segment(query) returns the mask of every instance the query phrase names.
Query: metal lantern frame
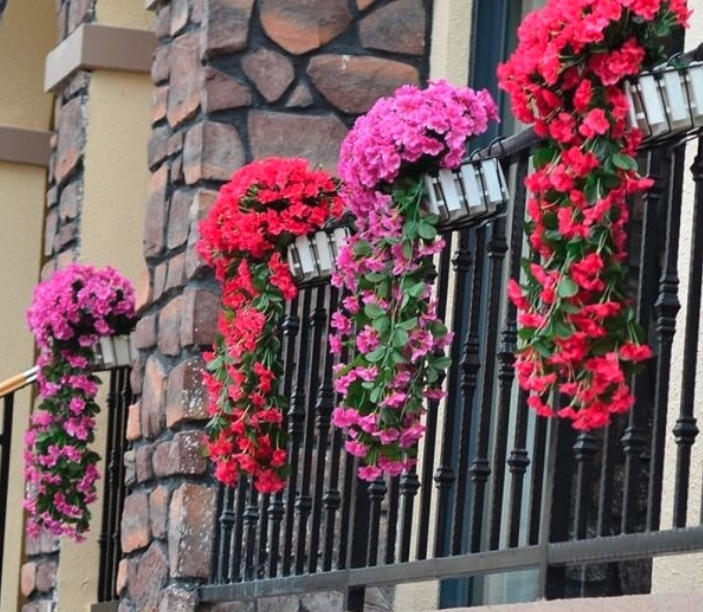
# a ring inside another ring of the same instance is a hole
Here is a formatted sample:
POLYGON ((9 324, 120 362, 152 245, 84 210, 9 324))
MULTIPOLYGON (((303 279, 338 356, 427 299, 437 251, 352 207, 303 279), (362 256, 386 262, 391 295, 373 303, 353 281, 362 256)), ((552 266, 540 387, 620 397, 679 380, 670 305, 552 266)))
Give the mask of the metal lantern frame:
POLYGON ((102 336, 99 341, 96 351, 96 370, 108 370, 122 367, 130 365, 134 357, 134 353, 130 337, 129 335, 119 335, 115 336, 102 336))
POLYGON ((328 279, 335 268, 335 262, 339 251, 350 235, 350 229, 346 226, 337 226, 317 231, 312 235, 299 237, 288 247, 287 256, 289 268, 294 279, 300 283, 328 279))
POLYGON ((501 165, 497 157, 480 157, 474 154, 456 170, 442 169, 435 173, 425 175, 428 210, 440 217, 440 225, 443 229, 474 225, 492 219, 506 208, 510 198, 509 188, 501 165))
POLYGON ((630 126, 640 128, 645 141, 667 138, 698 130, 703 127, 703 62, 693 62, 684 66, 666 66, 642 73, 625 82, 625 90, 630 108, 628 120, 630 126))

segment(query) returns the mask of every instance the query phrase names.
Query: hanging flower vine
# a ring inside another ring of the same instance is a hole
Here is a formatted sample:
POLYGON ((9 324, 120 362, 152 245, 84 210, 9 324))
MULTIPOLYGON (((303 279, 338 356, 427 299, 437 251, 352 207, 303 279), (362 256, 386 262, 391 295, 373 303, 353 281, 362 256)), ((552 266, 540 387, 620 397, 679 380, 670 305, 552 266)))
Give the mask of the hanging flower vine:
POLYGON ((95 399, 101 381, 91 372, 96 362, 96 346, 101 336, 121 335, 131 331, 134 321, 134 292, 130 283, 112 268, 97 270, 89 266, 74 264, 54 273, 50 279, 38 285, 27 313, 28 324, 35 337, 39 349, 38 366, 39 406, 32 416, 30 426, 25 439, 25 474, 28 490, 24 505, 30 516, 27 525, 28 535, 36 538, 44 527, 56 535, 67 535, 78 541, 88 529, 91 516, 89 506, 96 498, 97 463, 101 457, 89 447, 94 440, 95 416, 100 411, 95 399))
POLYGON ((342 145, 339 172, 344 182, 343 200, 354 218, 356 233, 339 253, 333 283, 347 291, 340 310, 333 317, 332 351, 340 355, 345 345, 349 350, 349 360, 336 366, 335 386, 342 396, 341 405, 333 411, 333 424, 347 430, 346 450, 362 460, 359 477, 370 481, 385 473, 396 475, 414 465, 418 441, 424 433, 422 417, 426 400, 444 397, 437 381, 449 362, 443 353, 452 336, 438 316, 433 295, 434 257, 445 244, 437 235, 438 217, 425 211, 423 173, 440 168, 457 168, 461 163, 468 139, 487 130, 488 122, 497 118, 497 109, 487 92, 454 87, 443 81, 433 81, 425 91, 412 86, 402 86, 393 97, 379 100, 365 116, 359 118, 342 145))
POLYGON ((208 391, 210 420, 207 426, 206 452, 215 464, 215 477, 225 484, 234 485, 240 474, 253 476, 258 492, 271 492, 281 490, 290 469, 287 462, 286 435, 283 424, 287 400, 281 393, 279 383, 283 371, 279 358, 279 326, 284 314, 285 302, 298 294, 285 258, 286 249, 296 237, 311 234, 342 212, 335 182, 326 172, 309 170, 304 159, 269 158, 243 166, 221 190, 207 218, 201 223, 199 251, 215 272, 216 279, 222 284, 222 309, 218 323, 220 335, 215 343, 213 352, 205 354, 207 369, 205 380, 208 391))
POLYGON ((508 62, 498 69, 500 84, 511 96, 514 115, 523 122, 534 124, 537 134, 545 139, 534 158, 535 171, 525 181, 532 195, 527 204, 529 245, 535 257, 525 260, 523 285, 512 280, 507 290, 518 311, 520 345, 516 368, 519 385, 530 392, 529 405, 542 415, 570 418, 575 428, 585 430, 607 425, 612 414, 628 411, 634 401, 626 379, 636 364, 652 356, 626 294, 626 254, 627 196, 646 190, 652 182, 638 175, 635 154, 641 139, 639 131, 627 127, 628 104, 622 85, 624 80, 660 59, 659 39, 686 22, 689 15, 685 0, 549 0, 545 7, 529 15, 518 30, 518 47, 508 62), (566 405, 557 411, 548 398, 556 390, 566 398, 566 405))

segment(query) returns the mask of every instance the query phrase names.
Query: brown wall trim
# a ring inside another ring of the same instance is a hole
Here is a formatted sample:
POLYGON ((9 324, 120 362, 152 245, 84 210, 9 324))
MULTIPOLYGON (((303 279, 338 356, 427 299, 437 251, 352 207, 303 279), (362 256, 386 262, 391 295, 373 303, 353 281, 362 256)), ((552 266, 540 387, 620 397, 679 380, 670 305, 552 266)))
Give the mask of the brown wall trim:
POLYGON ((110 70, 143 73, 150 73, 152 56, 157 44, 155 33, 146 30, 123 28, 94 24, 83 24, 48 54, 46 60, 44 86, 47 92, 53 89, 74 72, 78 70, 110 70))
POLYGON ((38 166, 43 167, 48 167, 51 153, 50 140, 51 132, 32 129, 7 126, 0 125, 0 162, 5 162, 38 166))

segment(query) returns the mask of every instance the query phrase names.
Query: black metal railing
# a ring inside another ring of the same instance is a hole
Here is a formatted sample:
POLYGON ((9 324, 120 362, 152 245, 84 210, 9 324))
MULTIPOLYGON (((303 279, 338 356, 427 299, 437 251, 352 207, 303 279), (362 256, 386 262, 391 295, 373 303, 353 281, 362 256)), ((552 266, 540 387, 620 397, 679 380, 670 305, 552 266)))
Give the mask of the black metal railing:
POLYGON ((0 383, 0 490, 2 494, 0 498, 0 599, 2 595, 2 587, 4 554, 5 550, 5 537, 7 530, 7 516, 8 492, 10 481, 10 461, 13 444, 13 429, 15 405, 15 394, 33 383, 36 379, 37 370, 35 366, 22 373, 12 377, 0 383))
POLYGON ((116 587, 118 566, 122 554, 121 545, 121 520, 126 490, 125 477, 124 453, 127 448, 126 432, 128 408, 132 402, 132 392, 130 384, 131 367, 122 367, 111 370, 107 400, 107 420, 106 443, 103 457, 104 461, 102 513, 102 521, 99 539, 99 562, 98 603, 111 602, 117 599, 116 587))
POLYGON ((652 558, 660 554, 703 549, 703 517, 688 525, 692 445, 698 432, 694 399, 696 392, 703 251, 703 140, 697 140, 698 154, 691 173, 696 189, 692 216, 681 217, 686 141, 669 141, 640 152, 643 167, 655 180, 654 188, 632 204, 630 274, 637 314, 656 353, 644 372, 632 381, 637 400, 634 409, 603 430, 577 434, 566 421, 538 419, 528 410, 525 393, 517 389, 513 368, 517 336, 515 308, 505 300, 505 280, 518 276, 524 250, 522 224, 527 196, 523 183, 536 139, 525 133, 502 143, 500 159, 514 189, 509 213, 484 226, 447 232, 436 279, 439 310, 455 332, 446 382, 449 398, 440 406, 430 401, 426 422, 427 429, 417 468, 394 478, 367 483, 356 480, 356 461, 344 453, 341 434, 329 425, 336 398, 332 388, 333 359, 327 349, 329 319, 340 297, 329 284, 305 287, 290 305, 283 325, 284 393, 293 399, 287 417, 293 473, 284 493, 258 496, 248 480, 221 490, 214 569, 211 584, 200 588, 201 600, 212 602, 324 590, 344 592, 348 610, 362 611, 366 587, 533 570, 536 578, 535 598, 649 591, 652 558), (683 226, 692 234, 689 280, 682 292, 688 303, 683 329, 676 329, 679 306, 678 251, 683 226), (661 528, 665 461, 674 463, 671 528, 661 528), (623 563, 634 561, 639 578, 633 583, 622 578, 623 563), (684 389, 680 399, 669 392, 673 376, 684 389), (682 369, 672 357, 673 350, 684 352, 682 369), (667 444, 678 451, 667 456, 667 444))
MULTIPOLYGON (((108 602, 116 600, 116 584, 118 564, 121 557, 120 538, 120 523, 125 492, 123 455, 126 448, 125 436, 127 414, 132 398, 129 367, 121 367, 110 371, 107 401, 107 441, 104 449, 105 471, 103 484, 102 521, 99 539, 98 602, 108 602)), ((6 530, 7 495, 3 494, 8 490, 10 479, 17 476, 10 473, 9 463, 11 451, 18 442, 12 438, 13 419, 16 395, 20 390, 34 383, 38 371, 35 367, 0 384, 0 480, 0 491, 4 492, 0 497, 0 594, 2 586, 4 547, 6 530)))

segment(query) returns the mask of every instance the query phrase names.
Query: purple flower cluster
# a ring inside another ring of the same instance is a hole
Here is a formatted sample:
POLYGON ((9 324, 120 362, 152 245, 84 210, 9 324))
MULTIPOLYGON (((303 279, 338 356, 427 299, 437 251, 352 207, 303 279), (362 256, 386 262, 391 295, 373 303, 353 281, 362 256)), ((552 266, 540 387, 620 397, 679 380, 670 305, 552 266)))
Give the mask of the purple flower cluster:
POLYGON ((352 213, 357 232, 339 252, 333 284, 345 290, 339 311, 332 317, 331 352, 348 357, 335 368, 335 389, 343 398, 333 414, 333 425, 347 430, 346 451, 362 460, 359 477, 371 481, 385 474, 395 476, 415 465, 418 442, 424 432, 423 417, 427 400, 438 401, 445 395, 441 388, 442 371, 450 364, 443 352, 453 338, 437 315, 433 293, 434 257, 445 245, 437 235, 438 218, 425 210, 424 172, 442 167, 459 167, 469 138, 486 130, 489 120, 497 119, 497 109, 487 92, 454 87, 443 81, 434 81, 424 91, 412 86, 401 86, 392 98, 380 99, 367 115, 359 118, 342 145, 339 172, 344 182, 342 193, 346 209, 352 213))
POLYGON ((41 402, 33 415, 25 440, 25 477, 28 484, 28 492, 24 504, 30 515, 26 530, 31 537, 37 537, 44 528, 57 535, 67 535, 80 541, 89 527, 90 513, 88 507, 96 498, 96 481, 99 475, 96 465, 100 456, 89 448, 94 439, 95 415, 100 411, 95 401, 100 380, 90 372, 95 360, 95 347, 101 336, 124 334, 130 331, 134 320, 134 291, 130 283, 112 268, 97 270, 89 266, 74 264, 57 272, 47 281, 39 284, 35 290, 32 304, 27 313, 29 327, 36 339, 40 352, 37 363, 39 367, 38 382, 41 402))

